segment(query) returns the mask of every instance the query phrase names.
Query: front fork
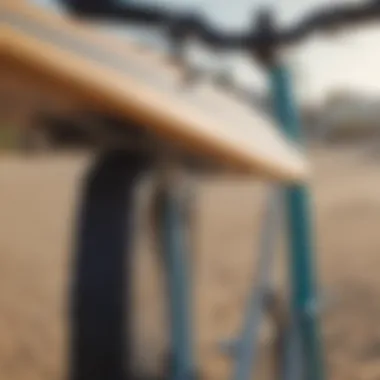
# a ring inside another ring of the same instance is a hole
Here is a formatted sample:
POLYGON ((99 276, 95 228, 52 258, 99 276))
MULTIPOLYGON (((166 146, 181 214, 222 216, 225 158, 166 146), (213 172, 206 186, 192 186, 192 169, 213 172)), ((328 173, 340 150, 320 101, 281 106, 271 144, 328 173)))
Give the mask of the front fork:
MULTIPOLYGON (((293 322, 290 336, 287 345, 288 349, 299 340, 299 347, 294 349, 302 355, 302 379, 309 380, 325 380, 323 359, 318 317, 313 306, 317 299, 316 271, 314 259, 314 245, 312 230, 311 196, 307 185, 298 184, 289 186, 284 189, 284 197, 287 229, 288 247, 291 313, 293 322)), ((302 136, 295 102, 292 91, 290 74, 283 64, 275 65, 269 69, 273 98, 273 105, 275 113, 285 135, 292 141, 300 146, 302 136)), ((289 367, 293 364, 295 355, 286 355, 290 358, 285 364, 289 367)))

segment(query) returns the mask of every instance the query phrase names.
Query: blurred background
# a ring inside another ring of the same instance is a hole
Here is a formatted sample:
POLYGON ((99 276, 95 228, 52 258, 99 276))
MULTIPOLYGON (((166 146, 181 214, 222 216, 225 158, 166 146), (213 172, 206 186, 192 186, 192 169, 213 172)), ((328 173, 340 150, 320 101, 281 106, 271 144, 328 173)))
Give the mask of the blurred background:
MULTIPOLYGON (((323 315, 323 331, 330 380, 380 380, 380 137, 380 24, 335 34, 323 35, 310 39, 292 50, 287 57, 293 77, 313 172, 311 183, 314 197, 318 269, 321 287, 335 302, 323 315)), ((81 177, 90 162, 90 156, 83 152, 57 152, 38 133, 38 121, 35 116, 35 108, 52 109, 64 114, 73 108, 72 100, 60 95, 54 98, 44 92, 28 91, 28 82, 22 78, 12 78, 3 69, 0 76, 0 380, 53 380, 64 379, 66 369, 65 352, 67 343, 66 294, 70 264, 71 235, 81 177)), ((197 255, 195 277, 195 316, 200 367, 206 379, 227 379, 230 364, 217 348, 218 341, 233 334, 240 322, 241 310, 255 264, 261 215, 267 187, 255 180, 212 179, 203 178, 196 183, 197 194, 196 239, 197 255)), ((244 28, 250 23, 257 9, 263 5, 273 7, 282 25, 293 23, 311 10, 332 2, 317 0, 238 0, 228 2, 220 0, 163 0, 157 3, 181 9, 200 10, 215 24, 229 30, 244 28)), ((152 322, 146 309, 160 311, 155 260, 151 241, 142 227, 138 245, 141 284, 138 308, 147 338, 145 345, 156 353, 163 341, 156 320, 152 322)), ((258 66, 247 57, 231 55, 216 59, 200 46, 193 45, 190 58, 205 67, 228 71, 236 83, 258 95, 262 104, 270 105, 270 98, 265 77, 258 66)), ((103 24, 103 31, 137 41, 154 49, 165 49, 165 42, 160 36, 138 28, 103 24)), ((41 6, 60 12, 59 4, 52 0, 33 0, 41 6)), ((285 257, 284 252, 280 252, 276 270, 281 278, 285 257)))

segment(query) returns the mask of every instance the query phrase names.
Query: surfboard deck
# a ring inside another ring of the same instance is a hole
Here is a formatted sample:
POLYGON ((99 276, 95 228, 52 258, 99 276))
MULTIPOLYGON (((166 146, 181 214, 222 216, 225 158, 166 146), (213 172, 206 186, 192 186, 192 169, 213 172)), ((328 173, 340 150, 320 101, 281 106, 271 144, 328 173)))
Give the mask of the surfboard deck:
POLYGON ((77 21, 22 2, 5 1, 0 4, 0 59, 9 66, 22 70, 35 80, 58 91, 67 93, 95 109, 111 113, 142 126, 170 142, 178 143, 190 152, 214 160, 242 171, 275 180, 290 181, 303 181, 307 175, 307 164, 303 156, 293 144, 288 141, 270 120, 253 109, 251 105, 235 98, 233 94, 209 81, 203 79, 189 85, 184 82, 184 69, 169 62, 164 55, 136 45, 125 43, 102 32, 94 26, 77 21))

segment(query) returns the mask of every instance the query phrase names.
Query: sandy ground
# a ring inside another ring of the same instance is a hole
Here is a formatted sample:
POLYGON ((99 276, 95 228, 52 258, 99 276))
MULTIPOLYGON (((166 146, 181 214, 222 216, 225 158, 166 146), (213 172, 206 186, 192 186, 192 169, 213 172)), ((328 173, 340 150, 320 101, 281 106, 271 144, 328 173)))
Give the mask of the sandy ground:
MULTIPOLYGON (((0 162, 0 380, 62 380, 65 374, 66 314, 66 290, 70 257, 70 236, 81 176, 88 160, 78 157, 44 157, 27 159, 3 154, 0 162)), ((334 380, 375 380, 380 378, 380 160, 373 151, 356 148, 325 149, 313 148, 311 154, 315 172, 313 182, 318 253, 317 258, 322 289, 337 298, 337 302, 322 315, 329 377, 334 380)), ((229 337, 235 332, 239 322, 239 312, 248 288, 251 272, 254 267, 255 256, 252 247, 257 247, 264 186, 245 181, 220 180, 203 182, 198 185, 198 212, 195 298, 196 304, 197 343, 201 369, 208 379, 227 379, 229 363, 217 350, 218 339, 229 337)), ((149 241, 142 235, 140 249, 143 272, 152 262, 149 241)), ((152 290, 145 290, 145 300, 142 305, 154 307, 152 290)), ((280 256, 276 270, 280 275, 283 267, 280 256)))

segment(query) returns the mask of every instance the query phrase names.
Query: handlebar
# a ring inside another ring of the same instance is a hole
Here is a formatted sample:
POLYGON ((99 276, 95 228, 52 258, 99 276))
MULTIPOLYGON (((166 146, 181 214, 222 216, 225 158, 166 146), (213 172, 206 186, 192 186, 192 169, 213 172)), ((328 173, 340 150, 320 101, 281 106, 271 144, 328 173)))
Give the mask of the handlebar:
POLYGON ((261 12, 255 24, 245 32, 237 33, 227 33, 217 29, 209 24, 198 14, 182 14, 159 7, 131 4, 120 4, 112 0, 61 0, 67 7, 69 12, 77 16, 87 18, 108 19, 160 28, 168 32, 168 36, 175 52, 180 52, 184 44, 189 37, 196 39, 206 44, 211 48, 221 50, 241 50, 253 54, 263 61, 270 60, 277 48, 298 43, 314 33, 327 30, 344 28, 354 25, 380 20, 380 0, 372 0, 360 5, 343 5, 321 10, 314 12, 292 27, 281 29, 276 26, 272 14, 268 12, 261 12))

